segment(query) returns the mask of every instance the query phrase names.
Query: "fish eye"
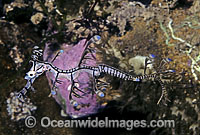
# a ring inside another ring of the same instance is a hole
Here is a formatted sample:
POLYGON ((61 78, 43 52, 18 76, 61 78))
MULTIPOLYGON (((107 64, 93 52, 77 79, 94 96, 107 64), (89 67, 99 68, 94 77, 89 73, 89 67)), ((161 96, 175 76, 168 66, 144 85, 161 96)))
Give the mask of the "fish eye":
POLYGON ((30 77, 34 77, 35 73, 35 71, 30 71, 26 74, 30 77))

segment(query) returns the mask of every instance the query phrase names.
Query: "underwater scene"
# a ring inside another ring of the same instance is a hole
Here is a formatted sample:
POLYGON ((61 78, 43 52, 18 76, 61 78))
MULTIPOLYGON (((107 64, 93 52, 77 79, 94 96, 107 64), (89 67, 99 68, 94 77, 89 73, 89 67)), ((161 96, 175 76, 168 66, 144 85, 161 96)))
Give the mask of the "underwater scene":
POLYGON ((123 135, 200 135, 200 12, 200 0, 0 0, 0 123, 0 135, 100 135, 104 134, 123 135))

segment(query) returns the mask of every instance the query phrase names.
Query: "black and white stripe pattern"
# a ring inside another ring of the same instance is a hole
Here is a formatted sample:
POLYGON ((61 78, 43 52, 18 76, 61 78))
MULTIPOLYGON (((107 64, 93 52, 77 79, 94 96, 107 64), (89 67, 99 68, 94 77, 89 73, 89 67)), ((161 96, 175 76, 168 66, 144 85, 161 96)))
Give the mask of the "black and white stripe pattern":
POLYGON ((110 75, 116 77, 126 80, 131 80, 132 78, 132 76, 122 71, 120 71, 120 70, 113 67, 102 64, 103 65, 98 65, 99 72, 101 73, 105 73, 110 75))
POLYGON ((137 81, 145 79, 155 79, 156 78, 158 74, 156 73, 148 75, 144 74, 146 75, 137 76, 132 78, 133 81, 137 81))
POLYGON ((31 56, 33 60, 38 60, 40 56, 44 55, 43 54, 43 50, 41 48, 40 50, 38 46, 34 46, 33 50, 34 49, 32 52, 34 54, 31 56))
POLYGON ((21 100, 22 99, 24 98, 28 90, 28 88, 24 87, 22 90, 17 93, 17 98, 21 100))

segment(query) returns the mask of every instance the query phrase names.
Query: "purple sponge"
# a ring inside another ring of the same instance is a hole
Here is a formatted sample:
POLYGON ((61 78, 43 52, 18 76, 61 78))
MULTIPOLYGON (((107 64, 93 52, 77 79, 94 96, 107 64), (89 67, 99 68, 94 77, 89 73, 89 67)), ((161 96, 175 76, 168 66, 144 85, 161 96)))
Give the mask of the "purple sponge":
MULTIPOLYGON (((71 104, 70 103, 69 96, 71 85, 71 80, 64 78, 61 77, 57 79, 62 82, 60 84, 56 82, 56 91, 57 89, 56 95, 53 96, 59 105, 61 105, 62 109, 64 110, 66 114, 73 118, 78 118, 91 115, 97 113, 99 109, 99 108, 103 107, 97 101, 97 99, 96 94, 92 94, 93 86, 92 76, 86 72, 81 71, 74 80, 76 82, 75 87, 76 86, 83 91, 84 91, 84 94, 78 91, 77 93, 81 95, 82 97, 83 98, 78 98, 74 96, 73 97, 74 100, 77 101, 78 105, 79 106, 75 107, 71 104)), ((86 49, 87 43, 86 39, 82 39, 79 43, 75 45, 71 45, 63 44, 61 47, 62 52, 55 60, 52 64, 57 67, 63 70, 66 70, 71 69, 77 67, 80 61, 85 49, 86 49)), ((95 52, 93 52, 85 55, 86 56, 83 56, 88 58, 82 60, 82 65, 92 66, 96 66, 96 56, 95 52)), ((50 49, 51 43, 46 44, 46 45, 43 57, 44 60, 50 62, 55 57, 56 53, 51 51, 50 49)), ((48 79, 51 88, 55 78, 54 73, 50 72, 47 72, 46 75, 48 79)))

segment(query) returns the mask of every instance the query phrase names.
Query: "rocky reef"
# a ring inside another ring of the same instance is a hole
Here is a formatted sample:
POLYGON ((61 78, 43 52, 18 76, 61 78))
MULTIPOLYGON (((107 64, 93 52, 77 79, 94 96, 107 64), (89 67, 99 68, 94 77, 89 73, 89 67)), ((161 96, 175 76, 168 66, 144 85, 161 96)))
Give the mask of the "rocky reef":
MULTIPOLYGON (((35 92, 28 91, 25 103, 21 103, 16 97, 14 91, 22 89, 25 85, 24 77, 26 73, 30 68, 29 61, 31 58, 33 47, 36 45, 44 50, 44 61, 50 62, 59 50, 63 50, 70 53, 66 54, 62 54, 52 63, 63 70, 75 68, 80 61, 81 54, 83 54, 84 43, 96 35, 101 35, 101 42, 97 44, 91 44, 92 52, 95 53, 95 60, 85 63, 95 67, 100 64, 105 64, 121 70, 134 76, 143 75, 148 75, 160 71, 160 64, 169 57, 172 61, 164 63, 163 70, 175 70, 176 72, 166 74, 162 74, 161 81, 165 84, 169 102, 157 104, 162 93, 162 87, 157 79, 144 79, 137 82, 124 81, 119 78, 107 75, 104 75, 100 78, 102 82, 106 82, 105 98, 101 98, 94 96, 93 100, 82 100, 79 101, 86 104, 92 102, 94 106, 87 106, 81 113, 86 113, 88 117, 93 114, 100 117, 103 115, 118 119, 134 119, 159 120, 175 120, 175 128, 160 128, 134 129, 130 131, 110 129, 114 134, 170 134, 174 135, 179 134, 189 134, 198 135, 200 132, 200 88, 199 82, 200 74, 200 56, 199 52, 200 36, 200 0, 170 0, 166 1, 160 0, 121 0, 123 1, 113 0, 108 1, 102 0, 93 0, 89 1, 79 0, 68 1, 42 0, 11 0, 0 2, 0 18, 0 67, 2 72, 0 75, 1 81, 0 85, 1 91, 0 102, 1 106, 0 111, 0 132, 7 135, 16 134, 87 134, 87 130, 72 129, 42 128, 38 124, 34 129, 30 130, 24 125, 23 118, 29 115, 34 115, 38 120, 45 116, 49 116, 55 119, 68 119, 60 116, 60 110, 63 109, 64 113, 77 116, 79 111, 69 107, 70 103, 65 96, 69 94, 70 82, 60 79, 66 83, 58 85, 58 89, 64 89, 64 91, 58 91, 60 97, 49 98, 48 96, 53 84, 54 76, 48 73, 40 77, 34 82, 35 92), (154 56, 152 64, 145 65, 145 60, 153 55, 154 56), (20 106, 25 106, 24 110, 19 109, 20 106), (9 119, 19 120, 18 122, 14 122, 9 119), (104 112, 99 108, 104 108, 104 112), (62 61, 65 57, 66 61, 62 61), (34 106, 30 100, 35 104, 34 106)), ((81 73, 78 86, 82 89, 90 88, 91 76, 86 73, 81 73), (84 81, 85 85, 79 84, 84 81)), ((97 129, 99 134, 102 130, 97 129)), ((91 95, 86 94, 89 99, 91 95)))

